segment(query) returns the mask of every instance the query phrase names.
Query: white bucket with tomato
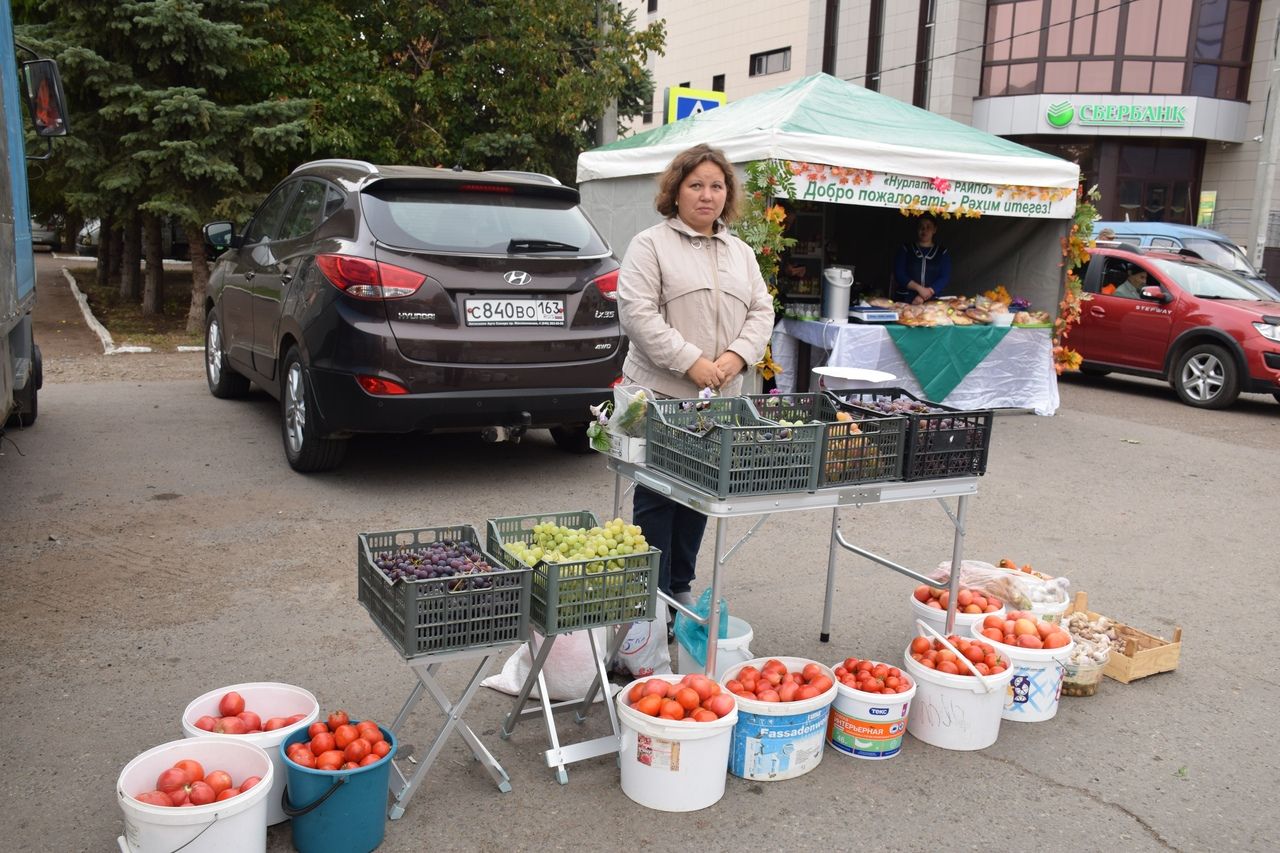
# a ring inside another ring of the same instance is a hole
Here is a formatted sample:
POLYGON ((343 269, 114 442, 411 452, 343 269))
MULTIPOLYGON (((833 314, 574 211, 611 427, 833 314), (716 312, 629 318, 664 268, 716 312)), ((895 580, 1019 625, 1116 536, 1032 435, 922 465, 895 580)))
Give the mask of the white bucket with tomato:
POLYGON ((838 693, 833 669, 812 660, 792 657, 754 659, 727 671, 721 683, 737 696, 739 716, 733 731, 729 768, 734 775, 755 781, 780 781, 804 775, 817 767, 822 758, 830 709, 838 693))

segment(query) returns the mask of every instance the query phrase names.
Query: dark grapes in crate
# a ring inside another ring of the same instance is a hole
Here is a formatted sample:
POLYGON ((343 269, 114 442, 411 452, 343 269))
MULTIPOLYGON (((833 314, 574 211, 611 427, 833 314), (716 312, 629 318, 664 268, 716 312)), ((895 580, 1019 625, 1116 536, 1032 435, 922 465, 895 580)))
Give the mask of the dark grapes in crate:
POLYGON ((464 589, 487 589, 492 583, 481 575, 494 570, 476 545, 465 541, 439 540, 420 547, 379 552, 373 554, 375 566, 393 581, 400 580, 413 581, 458 577, 459 581, 449 585, 452 592, 464 589))

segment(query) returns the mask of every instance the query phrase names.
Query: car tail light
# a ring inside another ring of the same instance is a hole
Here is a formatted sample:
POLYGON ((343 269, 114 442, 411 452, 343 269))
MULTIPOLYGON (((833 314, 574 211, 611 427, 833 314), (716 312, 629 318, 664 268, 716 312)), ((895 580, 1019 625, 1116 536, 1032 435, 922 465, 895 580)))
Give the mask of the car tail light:
POLYGON ((356 298, 367 299, 401 298, 413 295, 426 279, 425 275, 403 268, 369 259, 339 255, 316 255, 316 263, 326 277, 335 287, 356 298))
POLYGON ((616 301, 617 297, 617 290, 619 274, 618 269, 614 271, 595 279, 593 283, 602 296, 609 300, 616 301))
POLYGON ((358 375, 356 379, 361 388, 371 395, 384 396, 404 395, 409 393, 407 388, 391 380, 380 377, 368 375, 358 375))
POLYGON ((510 186, 486 184, 461 184, 459 190, 463 192, 479 192, 505 194, 514 194, 515 190, 510 186))

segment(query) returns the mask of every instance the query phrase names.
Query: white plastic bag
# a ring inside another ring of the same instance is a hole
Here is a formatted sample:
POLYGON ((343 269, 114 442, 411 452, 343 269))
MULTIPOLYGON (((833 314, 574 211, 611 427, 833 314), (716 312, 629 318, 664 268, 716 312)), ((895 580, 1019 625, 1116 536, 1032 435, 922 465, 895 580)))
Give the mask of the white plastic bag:
POLYGON ((672 674, 670 653, 666 636, 667 607, 664 601, 658 598, 655 618, 651 621, 637 622, 632 625, 617 656, 613 660, 615 667, 623 668, 632 675, 638 678, 659 674, 672 674))
MULTIPOLYGON (((582 699, 597 673, 589 637, 586 631, 576 631, 558 636, 542 669, 552 701, 582 699)), ((481 685, 511 695, 518 695, 531 669, 532 662, 528 644, 524 644, 506 660, 501 672, 485 679, 481 685)), ((608 629, 598 627, 595 631, 596 644, 602 654, 607 651, 608 629)), ((536 644, 540 649, 545 638, 533 631, 536 644)), ((530 694, 531 699, 541 697, 536 682, 530 694)), ((604 697, 598 691, 594 701, 599 701, 604 697)), ((606 685, 611 695, 614 689, 613 685, 606 685)))
POLYGON ((645 433, 646 410, 648 401, 654 399, 654 393, 640 385, 624 384, 614 387, 614 404, 608 427, 610 431, 616 434, 634 437, 643 437, 645 433))

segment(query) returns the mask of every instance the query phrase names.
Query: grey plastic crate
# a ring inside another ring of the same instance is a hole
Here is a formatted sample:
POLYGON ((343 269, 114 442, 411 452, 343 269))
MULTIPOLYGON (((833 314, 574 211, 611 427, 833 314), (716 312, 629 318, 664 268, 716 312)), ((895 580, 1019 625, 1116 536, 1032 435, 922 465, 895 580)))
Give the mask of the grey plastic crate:
MULTIPOLYGON (((541 562, 527 567, 531 572, 531 623, 542 634, 549 635, 582 629, 653 620, 655 615, 660 552, 652 548, 645 552, 623 556, 552 563, 541 562)), ((547 522, 573 529, 599 527, 598 518, 588 510, 495 518, 487 520, 487 549, 512 568, 526 568, 525 564, 504 548, 504 544, 519 540, 529 545, 533 540, 533 526, 547 522)))
POLYGON ((358 599, 393 646, 407 659, 433 653, 522 642, 528 639, 530 603, 530 573, 526 568, 508 566, 482 546, 478 531, 471 524, 358 534, 357 546, 358 572, 358 599), (470 542, 479 549, 494 571, 412 581, 401 579, 393 581, 375 565, 375 556, 388 552, 425 546, 445 540, 470 542))
POLYGON ((745 397, 698 400, 653 400, 647 410, 647 465, 719 497, 816 490, 823 431, 822 425, 781 427, 761 417, 745 397))
POLYGON ((808 392, 754 395, 745 395, 762 418, 773 421, 821 421, 823 426, 817 487, 830 487, 901 479, 903 475, 903 454, 907 421, 901 416, 873 416, 862 410, 841 403, 825 392, 808 392), (837 411, 845 411, 854 421, 839 421, 837 411))

